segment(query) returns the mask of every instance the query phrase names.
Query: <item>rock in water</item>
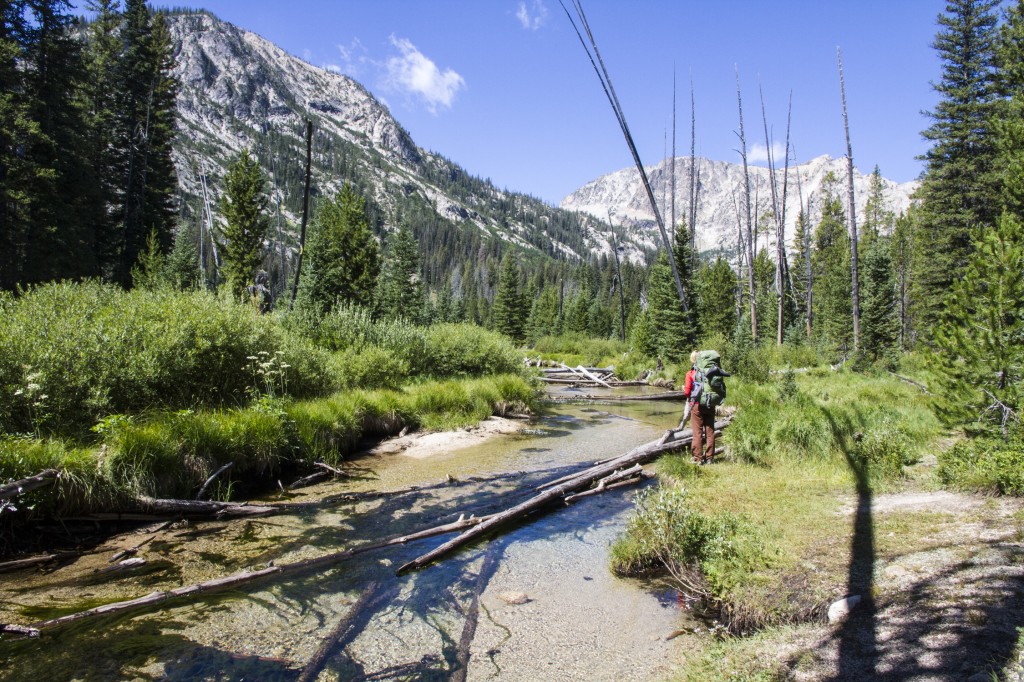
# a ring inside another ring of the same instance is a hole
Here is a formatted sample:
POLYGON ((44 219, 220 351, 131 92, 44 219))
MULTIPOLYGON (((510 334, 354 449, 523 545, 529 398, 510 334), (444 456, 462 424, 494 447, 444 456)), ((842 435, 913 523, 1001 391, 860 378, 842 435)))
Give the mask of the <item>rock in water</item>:
POLYGON ((527 603, 532 600, 525 593, 512 591, 507 591, 498 595, 499 599, 511 605, 521 605, 527 603))

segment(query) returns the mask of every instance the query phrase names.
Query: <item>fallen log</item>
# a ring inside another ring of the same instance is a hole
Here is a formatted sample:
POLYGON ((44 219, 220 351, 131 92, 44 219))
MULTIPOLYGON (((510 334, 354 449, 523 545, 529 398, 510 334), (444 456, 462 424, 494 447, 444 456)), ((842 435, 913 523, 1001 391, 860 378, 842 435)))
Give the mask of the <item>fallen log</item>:
POLYGON ((286 490, 293 490, 314 485, 325 480, 331 476, 331 473, 327 471, 318 471, 297 480, 286 486, 286 490))
POLYGON ((209 485, 221 474, 234 466, 234 462, 233 461, 224 465, 210 476, 204 483, 195 497, 196 500, 201 500, 209 485))
MULTIPOLYGON (((403 565, 396 571, 397 575, 425 566, 443 556, 502 525, 521 518, 568 494, 577 492, 621 468, 647 462, 662 454, 690 444, 692 437, 673 439, 674 430, 669 430, 661 440, 639 446, 609 462, 592 467, 572 479, 543 491, 531 498, 502 512, 493 515, 487 520, 423 555, 403 565)), ((716 422, 716 428, 723 428, 733 418, 729 416, 716 422)))
POLYGON ((591 395, 587 394, 574 396, 555 396, 544 399, 549 402, 559 403, 564 402, 596 402, 600 403, 628 401, 676 401, 686 399, 686 394, 682 391, 670 391, 666 392, 637 395, 591 395))
POLYGON ((82 556, 85 553, 77 551, 71 551, 67 552, 59 552, 0 563, 0 573, 6 573, 20 570, 56 561, 82 556))
POLYGON ((593 373, 589 371, 581 366, 577 366, 577 370, 593 381, 605 387, 610 389, 611 387, 608 383, 603 380, 599 378, 593 373))
POLYGON ((918 388, 926 395, 931 395, 926 385, 908 377, 898 374, 894 372, 890 372, 891 375, 900 380, 904 382, 914 386, 918 388))
POLYGON ((657 477, 653 472, 640 471, 639 473, 615 482, 593 488, 582 492, 564 497, 565 504, 570 504, 580 499, 619 488, 638 484, 642 482, 657 477))
POLYGON ((225 518, 263 516, 278 513, 279 508, 267 505, 251 505, 246 503, 148 498, 139 498, 136 502, 139 511, 145 514, 151 514, 167 516, 179 516, 187 518, 201 518, 206 517, 225 518))
POLYGON ((22 479, 5 485, 0 487, 0 500, 8 499, 19 496, 30 491, 53 484, 59 475, 58 469, 47 469, 33 476, 22 479))
MULTIPOLYGON (((236 574, 162 592, 155 592, 140 598, 107 604, 102 606, 33 624, 27 628, 36 631, 54 628, 84 619, 113 614, 117 614, 146 609, 170 601, 201 594, 207 594, 254 582, 270 576, 288 575, 329 566, 351 557, 374 550, 470 528, 487 520, 490 516, 461 518, 454 522, 412 533, 392 537, 382 541, 313 558, 284 564, 272 565, 260 570, 252 571, 247 570, 236 574)), ((18 625, 6 626, 0 623, 0 632, 5 632, 4 627, 26 628, 18 625)))

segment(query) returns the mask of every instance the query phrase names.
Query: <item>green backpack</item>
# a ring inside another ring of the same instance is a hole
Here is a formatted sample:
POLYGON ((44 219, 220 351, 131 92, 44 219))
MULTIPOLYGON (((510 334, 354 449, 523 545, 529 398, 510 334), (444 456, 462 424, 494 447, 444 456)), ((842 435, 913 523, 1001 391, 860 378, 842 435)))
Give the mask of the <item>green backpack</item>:
POLYGON ((730 375, 721 368, 721 358, 719 352, 712 350, 698 352, 694 367, 694 382, 690 398, 705 407, 717 407, 725 400, 727 392, 724 378, 730 375))

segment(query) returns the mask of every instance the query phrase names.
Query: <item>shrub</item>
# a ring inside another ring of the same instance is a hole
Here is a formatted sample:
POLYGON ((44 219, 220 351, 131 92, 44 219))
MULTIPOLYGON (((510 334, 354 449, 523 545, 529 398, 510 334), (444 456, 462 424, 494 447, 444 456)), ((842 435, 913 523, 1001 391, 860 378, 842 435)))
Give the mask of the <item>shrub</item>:
POLYGON ((612 547, 612 570, 619 575, 635 575, 647 573, 662 566, 678 571, 682 567, 692 567, 709 576, 720 573, 723 564, 735 559, 738 546, 734 540, 741 527, 739 519, 727 514, 707 515, 688 507, 685 489, 661 486, 638 493, 636 500, 636 509, 629 519, 626 535, 612 547))
POLYGON ((139 411, 153 407, 185 407, 243 401, 252 392, 267 389, 266 379, 254 371, 254 359, 264 353, 276 360, 278 391, 301 396, 325 392, 331 388, 326 355, 300 338, 290 338, 272 319, 260 316, 250 307, 222 301, 205 291, 136 290, 129 292, 96 283, 61 283, 34 287, 12 303, 7 301, 0 325, 0 379, 0 415, 7 418, 0 426, 7 431, 79 432, 107 414, 139 411), (34 392, 27 390, 31 384, 40 387, 34 392))
POLYGON ((961 441, 948 451, 940 453, 938 457, 938 477, 943 484, 963 489, 993 494, 1024 496, 1024 440, 1018 434, 1007 440, 996 438, 979 438, 961 441))

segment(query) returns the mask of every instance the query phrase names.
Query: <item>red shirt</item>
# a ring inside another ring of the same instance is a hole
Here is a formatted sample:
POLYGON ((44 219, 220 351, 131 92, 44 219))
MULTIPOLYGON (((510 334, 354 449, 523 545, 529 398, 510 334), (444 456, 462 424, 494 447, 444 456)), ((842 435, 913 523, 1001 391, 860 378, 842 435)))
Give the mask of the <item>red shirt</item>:
POLYGON ((687 398, 689 398, 693 386, 695 375, 695 369, 691 368, 688 372, 685 377, 684 392, 687 398))

